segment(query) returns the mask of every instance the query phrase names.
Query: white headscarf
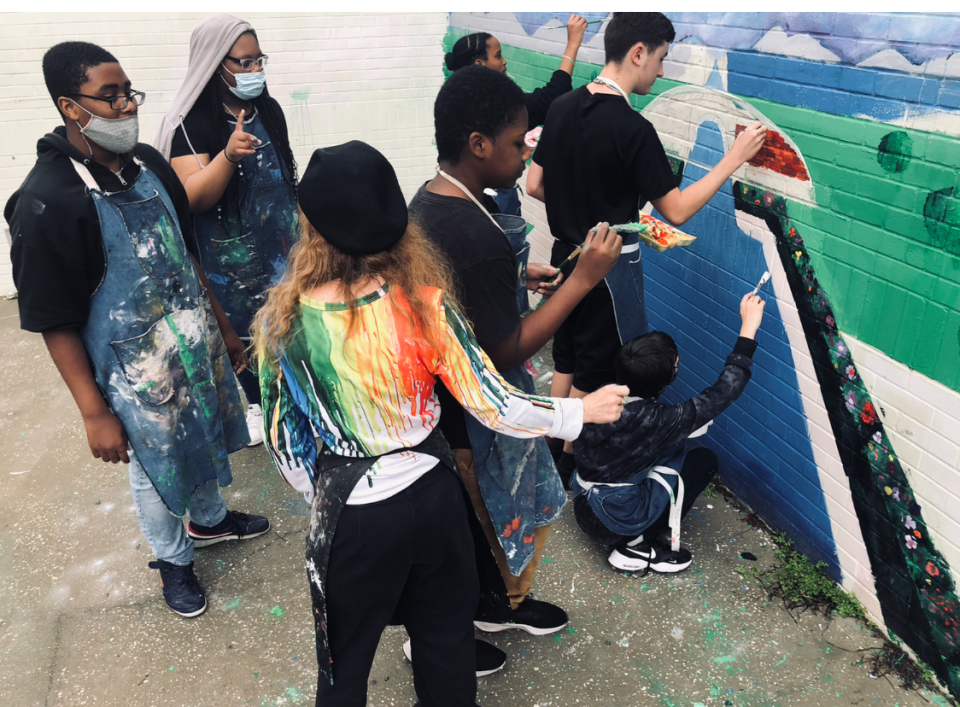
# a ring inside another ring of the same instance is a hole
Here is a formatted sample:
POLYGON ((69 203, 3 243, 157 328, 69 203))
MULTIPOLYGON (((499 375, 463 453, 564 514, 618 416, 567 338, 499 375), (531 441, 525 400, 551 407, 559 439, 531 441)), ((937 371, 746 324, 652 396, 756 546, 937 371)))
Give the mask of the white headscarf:
POLYGON ((238 38, 244 33, 254 29, 250 24, 231 15, 219 14, 208 18, 195 29, 191 36, 187 75, 171 107, 164 118, 154 144, 164 157, 169 160, 174 133, 194 106, 198 98, 213 75, 238 38))

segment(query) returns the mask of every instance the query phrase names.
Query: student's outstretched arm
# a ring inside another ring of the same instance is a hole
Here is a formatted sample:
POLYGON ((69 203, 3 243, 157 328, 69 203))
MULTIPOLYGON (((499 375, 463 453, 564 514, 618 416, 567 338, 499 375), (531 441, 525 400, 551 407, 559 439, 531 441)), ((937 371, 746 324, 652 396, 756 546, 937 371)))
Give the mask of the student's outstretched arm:
POLYGON ((759 121, 743 131, 736 139, 731 149, 708 174, 682 191, 676 187, 661 198, 652 200, 653 204, 666 220, 675 226, 682 225, 703 208, 737 169, 757 154, 764 142, 766 130, 759 121))
POLYGON ((502 340, 486 346, 486 350, 498 370, 508 370, 521 364, 542 348, 580 301, 605 277, 619 257, 623 239, 604 222, 598 228, 587 235, 584 247, 572 274, 541 308, 522 318, 515 330, 502 340))
POLYGON ((86 351, 78 330, 68 329, 43 332, 44 341, 53 360, 75 400, 83 418, 89 446, 94 457, 113 463, 122 462, 129 463, 127 437, 122 424, 110 409, 96 384, 86 351))
POLYGON ((438 327, 445 335, 432 369, 467 412, 488 428, 513 437, 526 438, 547 435, 566 440, 573 440, 578 436, 585 422, 612 422, 618 419, 623 409, 623 399, 630 390, 625 386, 609 385, 581 399, 545 397, 527 394, 506 382, 480 347, 463 315, 453 306, 443 305, 439 313, 440 319, 438 327))
POLYGON ((675 406, 662 406, 660 413, 664 416, 664 423, 660 428, 668 431, 666 438, 661 442, 664 448, 677 444, 721 414, 741 395, 751 377, 752 358, 756 348, 755 336, 762 319, 765 302, 757 295, 748 294, 741 300, 740 311, 742 322, 740 334, 732 352, 727 357, 725 367, 714 384, 695 397, 675 406))

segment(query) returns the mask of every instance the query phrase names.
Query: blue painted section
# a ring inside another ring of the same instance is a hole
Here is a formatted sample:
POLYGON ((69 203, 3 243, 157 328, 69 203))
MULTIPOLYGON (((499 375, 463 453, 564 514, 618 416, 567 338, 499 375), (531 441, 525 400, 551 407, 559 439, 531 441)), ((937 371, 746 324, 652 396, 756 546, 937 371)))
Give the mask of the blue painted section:
POLYGON ((807 33, 836 55, 846 64, 857 64, 883 50, 895 49, 916 65, 933 58, 945 57, 960 50, 960 15, 924 14, 786 12, 751 13, 697 12, 667 12, 668 16, 675 25, 678 42, 694 37, 699 43, 732 50, 751 49, 771 28, 780 27, 790 36, 807 33))
POLYGON ((811 109, 836 115, 863 116, 886 122, 903 117, 908 109, 913 114, 936 109, 954 113, 960 106, 960 81, 919 76, 877 68, 858 68, 836 64, 830 65, 808 60, 766 55, 750 52, 731 51, 727 54, 728 70, 728 89, 731 93, 774 101, 781 104, 811 109))
MULTIPOLYGON (((765 286, 767 303, 753 370, 753 378, 742 397, 716 421, 702 442, 719 453, 723 481, 757 512, 796 540, 797 546, 813 558, 826 560, 835 579, 841 579, 836 548, 808 432, 789 342, 776 300, 769 285, 765 286)), ((674 249, 663 254, 644 249, 645 291, 651 328, 666 331, 676 340, 681 356, 680 375, 664 396, 665 402, 678 402, 695 395, 714 383, 740 331, 739 303, 745 293, 751 291, 765 270, 772 270, 765 260, 761 243, 741 231, 736 223, 731 181, 683 228, 699 239, 691 248, 674 249)), ((696 144, 685 167, 682 189, 704 176, 706 170, 696 164, 715 165, 723 155, 721 133, 713 123, 701 125, 696 144)))
POLYGON ((724 86, 718 64, 715 60, 712 71, 705 84, 706 87, 722 91, 726 90, 724 86))

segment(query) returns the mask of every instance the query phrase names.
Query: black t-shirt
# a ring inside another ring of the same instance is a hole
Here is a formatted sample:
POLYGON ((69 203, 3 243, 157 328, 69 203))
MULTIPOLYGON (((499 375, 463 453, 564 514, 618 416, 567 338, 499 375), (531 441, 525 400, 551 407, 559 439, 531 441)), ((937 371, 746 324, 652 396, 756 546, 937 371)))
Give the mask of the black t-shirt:
POLYGON ((617 224, 637 221, 641 205, 665 195, 677 186, 677 181, 653 125, 626 103, 621 95, 593 94, 584 86, 556 99, 551 106, 533 160, 543 168, 544 189, 549 227, 554 237, 573 246, 582 243, 589 229, 601 221, 617 224))
POLYGON ((84 164, 102 189, 111 192, 121 191, 139 177, 140 167, 131 157, 136 156, 160 179, 173 203, 187 248, 196 256, 197 252, 188 198, 179 178, 161 154, 150 145, 138 143, 132 153, 121 157, 120 178, 106 167, 91 160, 68 142, 62 125, 39 140, 37 161, 18 191, 9 198, 4 211, 12 236, 11 255, 22 329, 35 332, 82 328, 87 322, 90 297, 100 285, 105 271, 105 256, 96 206, 70 161, 70 156, 84 164))
MULTIPOLYGON (((216 121, 223 121, 228 131, 232 132, 236 125, 236 118, 221 110, 214 115, 208 105, 204 103, 195 105, 184 119, 183 124, 175 130, 171 145, 171 159, 187 155, 199 154, 208 154, 212 160, 223 149, 224 145, 219 145, 216 136, 216 121), (183 134, 186 127, 187 136, 183 134)), ((270 137, 285 144, 289 141, 285 119, 278 103, 271 97, 265 98, 272 103, 281 119, 280 126, 281 136, 270 137)), ((261 118, 258 116, 245 116, 244 125, 250 124, 252 120, 261 118)))
MULTIPOLYGON (((452 266, 455 276, 458 296, 480 346, 485 349, 503 340, 520 325, 520 315, 517 299, 517 274, 516 257, 504 233, 470 200, 431 193, 423 185, 409 204, 410 217, 440 249, 452 266)), ((440 428, 453 448, 469 449, 462 407, 439 382, 437 388, 442 410, 440 428)), ((499 212, 494 201, 486 196, 483 205, 492 213, 499 212)))

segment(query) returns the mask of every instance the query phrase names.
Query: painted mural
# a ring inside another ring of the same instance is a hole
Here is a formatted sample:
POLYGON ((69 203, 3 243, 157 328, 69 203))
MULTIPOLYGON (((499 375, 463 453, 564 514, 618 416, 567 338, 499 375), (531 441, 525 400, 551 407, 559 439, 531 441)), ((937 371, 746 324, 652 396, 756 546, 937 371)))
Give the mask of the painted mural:
MULTIPOLYGON (((668 13, 678 30, 664 73, 649 97, 633 97, 633 104, 654 124, 685 187, 715 166, 742 127, 759 118, 768 128, 768 142, 683 229, 699 238, 692 247, 661 254, 644 251, 650 325, 672 333, 685 360, 674 396, 693 395, 712 383, 734 335, 734 306, 767 269, 773 274, 753 381, 739 402, 715 424, 706 441, 720 455, 725 482, 764 519, 786 532, 812 557, 826 561, 834 577, 861 599, 868 611, 914 651, 960 697, 960 639, 956 590, 950 566, 960 560, 960 202, 960 16, 876 15, 860 13, 668 13)), ((562 47, 552 28, 565 13, 450 14, 450 40, 467 31, 489 31, 500 39, 513 76, 526 91, 546 82, 562 47)), ((588 81, 602 68, 602 23, 590 26, 574 75, 574 86, 588 81)))

